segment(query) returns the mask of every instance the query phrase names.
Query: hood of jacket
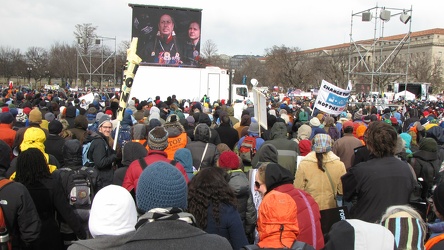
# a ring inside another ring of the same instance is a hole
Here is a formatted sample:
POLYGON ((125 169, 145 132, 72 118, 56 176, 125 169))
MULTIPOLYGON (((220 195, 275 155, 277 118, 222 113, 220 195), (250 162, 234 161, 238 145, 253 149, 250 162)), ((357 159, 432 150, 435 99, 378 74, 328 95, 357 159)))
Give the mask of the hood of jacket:
POLYGON ((254 157, 252 161, 252 166, 256 166, 259 162, 268 162, 277 163, 278 161, 278 151, 276 147, 272 144, 270 143, 266 143, 268 144, 263 144, 259 149, 256 154, 257 157, 254 157))
POLYGON ((297 214, 297 205, 293 198, 288 194, 276 191, 272 191, 265 195, 259 207, 257 228, 259 235, 259 239, 258 246, 262 248, 281 248, 291 246, 298 236, 300 231, 299 228, 297 214))
POLYGON ((283 184, 293 184, 295 178, 288 169, 286 169, 277 163, 269 163, 267 166, 265 174, 265 184, 267 188, 267 193, 273 190, 274 188, 283 184))
POLYGON ((72 118, 76 117, 76 114, 77 110, 75 106, 70 106, 66 108, 66 118, 72 118))
POLYGON ((86 130, 88 127, 88 123, 87 118, 83 115, 77 115, 79 116, 75 117, 74 122, 74 127, 77 128, 84 130, 86 130))
POLYGON ((89 220, 89 229, 93 237, 105 235, 122 235, 130 232, 135 231, 135 226, 137 222, 137 212, 134 200, 129 192, 123 187, 115 185, 108 185, 100 190, 96 195, 92 204, 89 220), (119 200, 115 198, 119 196, 119 200))
POLYGON ((270 131, 272 141, 274 139, 283 138, 287 138, 287 127, 284 122, 276 122, 273 126, 270 131))
POLYGON ((7 170, 10 166, 11 149, 9 145, 5 142, 2 140, 0 140, 0 168, 7 170))
POLYGON ((181 148, 176 151, 174 155, 174 159, 176 162, 180 162, 183 166, 184 168, 187 173, 193 173, 193 160, 192 155, 190 150, 186 148, 181 148))
POLYGON ((305 124, 302 124, 299 128, 297 132, 297 138, 300 140, 309 139, 312 133, 312 129, 309 125, 305 124))
POLYGON ((194 130, 194 141, 201 141, 206 143, 209 142, 209 141, 211 137, 211 131, 208 125, 204 123, 201 123, 197 125, 194 130))
POLYGON ((147 156, 148 151, 147 150, 143 145, 137 142, 136 142, 128 141, 123 148, 122 157, 122 165, 125 166, 129 166, 133 161, 141 158, 147 156))
POLYGON ((427 130, 427 136, 430 137, 434 138, 439 145, 440 145, 444 144, 444 130, 442 127, 438 126, 434 126, 427 130))
POLYGON ((234 116, 234 108, 232 106, 228 106, 226 110, 228 116, 234 116))
POLYGON ((78 139, 72 139, 70 140, 66 140, 62 150, 65 167, 69 167, 82 166, 82 150, 83 146, 78 139))
POLYGON ((209 126, 211 126, 211 120, 208 114, 204 113, 200 113, 198 121, 198 123, 203 123, 209 126))
POLYGON ((185 130, 181 123, 179 121, 175 121, 173 122, 167 122, 163 125, 166 130, 168 131, 168 135, 170 138, 173 137, 179 136, 180 134, 185 132, 185 130))

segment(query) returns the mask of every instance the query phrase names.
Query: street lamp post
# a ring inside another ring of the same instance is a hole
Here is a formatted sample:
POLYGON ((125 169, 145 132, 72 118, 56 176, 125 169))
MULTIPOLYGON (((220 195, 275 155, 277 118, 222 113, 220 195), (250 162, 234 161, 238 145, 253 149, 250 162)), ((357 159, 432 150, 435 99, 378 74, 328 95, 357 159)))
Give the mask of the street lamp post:
POLYGON ((28 81, 30 85, 30 86, 32 90, 31 75, 32 71, 32 67, 27 67, 28 77, 28 81))

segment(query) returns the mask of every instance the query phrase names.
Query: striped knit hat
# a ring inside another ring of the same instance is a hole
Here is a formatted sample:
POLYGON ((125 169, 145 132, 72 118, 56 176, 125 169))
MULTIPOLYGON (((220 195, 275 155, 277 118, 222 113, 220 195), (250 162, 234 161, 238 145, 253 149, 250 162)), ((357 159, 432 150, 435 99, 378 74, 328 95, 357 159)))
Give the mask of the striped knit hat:
POLYGON ((150 149, 156 150, 160 150, 162 151, 168 147, 168 133, 165 129, 164 127, 158 126, 157 126, 150 131, 148 135, 148 141, 147 143, 150 149))
POLYGON ((392 232, 395 238, 396 246, 397 244, 398 249, 424 249, 424 243, 426 232, 422 228, 418 219, 411 217, 391 217, 381 223, 381 224, 392 232))

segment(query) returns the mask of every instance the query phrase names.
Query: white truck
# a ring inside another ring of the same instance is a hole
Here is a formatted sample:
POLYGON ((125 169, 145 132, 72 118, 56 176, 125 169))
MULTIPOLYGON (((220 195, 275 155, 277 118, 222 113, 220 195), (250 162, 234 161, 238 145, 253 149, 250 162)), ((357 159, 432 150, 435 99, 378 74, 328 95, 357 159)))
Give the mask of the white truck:
POLYGON ((161 100, 166 100, 168 96, 176 95, 177 100, 188 99, 191 101, 200 101, 205 94, 210 98, 211 102, 224 99, 228 101, 229 99, 235 102, 243 101, 248 98, 248 89, 246 85, 231 84, 231 93, 230 92, 230 76, 225 69, 217 67, 195 68, 168 67, 158 66, 149 66, 143 65, 138 68, 131 90, 130 98, 135 97, 140 100, 146 100, 151 97, 154 100, 156 96, 160 96, 161 100))

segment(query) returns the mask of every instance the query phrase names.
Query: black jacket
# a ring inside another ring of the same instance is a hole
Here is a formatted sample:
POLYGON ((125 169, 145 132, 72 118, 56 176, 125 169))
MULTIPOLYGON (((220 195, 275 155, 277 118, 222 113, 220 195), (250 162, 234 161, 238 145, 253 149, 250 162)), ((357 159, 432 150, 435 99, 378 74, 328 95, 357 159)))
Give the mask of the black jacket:
POLYGON ((2 201, 6 201, 7 205, 2 204, 2 207, 9 235, 13 237, 13 248, 18 249, 30 247, 34 245, 39 236, 41 225, 39 215, 32 199, 26 187, 20 183, 16 182, 12 182, 4 187, 0 192, 0 198, 2 201))
POLYGON ((65 143, 65 139, 57 135, 50 134, 44 143, 45 147, 45 152, 49 154, 54 156, 60 164, 60 168, 64 166, 64 161, 62 151, 62 149, 65 143))
POLYGON ((401 205, 408 204, 410 195, 413 189, 413 176, 408 164, 393 156, 379 158, 374 158, 351 167, 346 174, 342 176, 343 192, 343 197, 345 201, 350 201, 357 195, 357 201, 350 211, 352 218, 360 219, 369 222, 373 223, 377 221, 389 206, 396 205, 401 205))
POLYGON ((114 150, 108 145, 108 139, 102 133, 98 132, 96 133, 88 131, 88 133, 85 139, 84 144, 91 142, 91 144, 87 154, 89 159, 93 162, 93 167, 99 171, 98 176, 99 180, 98 187, 100 189, 112 183, 114 173, 112 164, 116 158, 116 154, 114 150))
POLYGON ((215 129, 219 135, 221 142, 227 144, 230 149, 233 150, 235 145, 239 140, 239 135, 236 129, 232 128, 230 124, 228 123, 221 123, 219 127, 215 129))

